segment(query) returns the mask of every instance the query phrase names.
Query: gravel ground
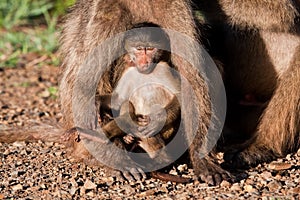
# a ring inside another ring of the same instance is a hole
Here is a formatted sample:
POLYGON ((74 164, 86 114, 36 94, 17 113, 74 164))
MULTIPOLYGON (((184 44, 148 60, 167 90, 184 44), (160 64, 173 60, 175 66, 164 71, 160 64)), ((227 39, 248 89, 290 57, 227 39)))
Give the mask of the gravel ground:
MULTIPOLYGON (((89 166, 77 162, 67 154, 67 149, 62 145, 56 143, 39 141, 34 143, 24 142, 17 142, 10 144, 0 143, 0 199, 266 199, 300 199, 300 151, 294 155, 289 155, 270 164, 264 164, 250 170, 236 173, 241 180, 233 184, 223 181, 220 186, 210 187, 206 183, 195 182, 187 184, 178 184, 170 182, 165 182, 151 178, 142 182, 122 183, 106 175, 104 170, 96 166, 89 166)), ((8 125, 25 126, 30 121, 44 121, 49 119, 58 121, 61 117, 59 106, 55 97, 47 88, 52 87, 57 87, 57 67, 45 65, 41 67, 27 59, 33 65, 23 64, 13 69, 0 69, 0 125, 8 125)), ((170 173, 188 177, 193 175, 193 170, 188 168, 185 163, 173 168, 170 173)))

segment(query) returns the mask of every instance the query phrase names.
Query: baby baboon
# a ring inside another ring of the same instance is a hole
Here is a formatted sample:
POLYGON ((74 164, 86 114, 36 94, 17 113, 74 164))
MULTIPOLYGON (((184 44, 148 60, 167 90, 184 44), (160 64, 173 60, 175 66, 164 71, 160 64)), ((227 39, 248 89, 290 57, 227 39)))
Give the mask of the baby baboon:
POLYGON ((223 61, 225 74, 225 84, 228 98, 227 123, 226 129, 233 133, 242 135, 235 135, 230 138, 243 138, 245 133, 247 142, 239 149, 235 149, 225 154, 225 159, 231 167, 251 167, 263 162, 267 162, 295 151, 300 147, 300 55, 300 25, 299 16, 300 1, 282 0, 266 1, 262 0, 254 1, 244 1, 240 0, 232 1, 215 0, 200 3, 207 19, 217 36, 211 44, 213 48, 223 61))
MULTIPOLYGON (((117 34, 131 29, 133 24, 144 22, 151 22, 163 28, 175 31, 190 38, 184 40, 180 37, 170 36, 170 44, 173 51, 181 52, 191 58, 192 63, 175 54, 171 56, 171 63, 178 72, 187 79, 189 84, 183 85, 182 102, 185 106, 181 109, 185 132, 187 139, 191 144, 189 148, 190 158, 197 177, 211 184, 218 184, 224 178, 228 178, 228 174, 217 165, 210 156, 203 157, 199 155, 210 125, 210 120, 214 118, 207 86, 197 67, 204 68, 207 61, 201 59, 202 50, 192 42, 198 41, 198 32, 195 26, 195 21, 190 0, 147 0, 138 3, 130 0, 118 0, 114 1, 106 0, 78 0, 65 20, 62 35, 60 52, 63 59, 61 70, 60 87, 62 108, 64 119, 64 128, 69 129, 76 126, 86 129, 96 130, 99 126, 95 101, 96 88, 100 88, 100 93, 112 93, 112 85, 106 81, 98 87, 102 72, 109 66, 107 70, 116 73, 115 65, 111 63, 122 49, 122 36, 118 40, 117 34), (196 98, 191 97, 187 85, 191 85, 196 98), (114 45, 107 45, 111 39, 114 45), (198 117, 190 117, 193 115, 198 117)), ((87 146, 97 150, 97 156, 104 162, 108 162, 116 166, 133 162, 126 153, 117 157, 111 149, 113 144, 99 145, 83 140, 75 145, 74 151, 86 152, 84 156, 88 155, 87 146)), ((133 169, 129 166, 124 166, 121 171, 129 171, 126 178, 134 177, 139 179, 136 172, 141 172, 140 168, 133 169)), ((109 80, 109 76, 104 78, 109 80)))
POLYGON ((166 142, 170 141, 174 135, 180 123, 180 105, 176 95, 180 93, 180 83, 178 78, 173 75, 168 64, 164 62, 158 63, 150 74, 142 74, 134 67, 130 67, 125 70, 123 75, 114 91, 116 95, 116 99, 111 101, 116 105, 112 106, 114 110, 119 110, 120 106, 120 114, 113 120, 104 125, 102 129, 109 139, 113 139, 115 137, 121 137, 130 134, 137 138, 139 146, 141 147, 153 158, 157 156, 157 151, 164 147, 166 142))
MULTIPOLYGON (((148 153, 151 158, 157 157, 159 150, 164 147, 166 142, 170 141, 180 123, 180 104, 177 99, 180 92, 180 80, 170 69, 168 62, 170 62, 170 53, 165 51, 169 49, 169 40, 165 32, 159 28, 152 29, 146 28, 150 26, 155 27, 155 25, 147 23, 143 23, 134 26, 135 29, 128 31, 125 35, 125 40, 124 45, 127 52, 120 64, 126 66, 117 66, 123 70, 121 77, 116 77, 118 83, 114 90, 116 98, 114 107, 111 104, 112 100, 110 95, 99 96, 103 103, 100 109, 100 113, 108 109, 120 110, 120 114, 116 119, 109 122, 102 127, 103 131, 110 140, 116 137, 124 136, 129 133, 138 138, 138 145, 144 149, 148 153), (132 122, 133 118, 136 123, 132 122)), ((126 142, 132 142, 132 137, 128 134, 126 142)))

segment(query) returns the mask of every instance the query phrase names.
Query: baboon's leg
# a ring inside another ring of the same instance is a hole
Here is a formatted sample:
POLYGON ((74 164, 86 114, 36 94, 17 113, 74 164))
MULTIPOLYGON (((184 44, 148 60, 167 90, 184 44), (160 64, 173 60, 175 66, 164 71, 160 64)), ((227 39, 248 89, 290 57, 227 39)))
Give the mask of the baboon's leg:
POLYGON ((300 146, 300 71, 300 47, 299 45, 292 61, 289 69, 281 76, 277 87, 272 98, 269 103, 263 114, 260 122, 258 126, 254 140, 247 148, 239 152, 233 152, 229 153, 224 157, 227 161, 233 164, 233 167, 245 167, 254 166, 262 162, 268 162, 278 157, 282 157, 289 153, 297 151, 300 146))

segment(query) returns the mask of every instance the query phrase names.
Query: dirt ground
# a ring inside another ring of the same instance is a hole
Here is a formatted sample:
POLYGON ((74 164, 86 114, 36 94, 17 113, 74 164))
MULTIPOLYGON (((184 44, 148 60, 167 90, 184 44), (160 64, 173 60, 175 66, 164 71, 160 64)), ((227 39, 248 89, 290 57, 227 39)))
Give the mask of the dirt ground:
MULTIPOLYGON (((68 155, 66 147, 57 143, 36 141, 38 142, 17 142, 9 144, 0 143, 0 199, 208 199, 300 199, 300 151, 296 154, 290 155, 271 164, 264 164, 247 171, 242 171, 237 174, 240 180, 232 184, 224 180, 220 186, 212 187, 198 181, 186 184, 167 182, 149 178, 142 182, 119 182, 105 174, 104 170, 99 167, 76 162, 73 158, 68 155)), ((0 69, 0 131, 2 126, 20 126, 20 128, 28 126, 33 122, 48 121, 48 120, 57 121, 61 118, 60 109, 56 94, 50 91, 49 88, 57 88, 57 67, 45 64, 47 60, 43 60, 43 65, 33 61, 39 59, 33 55, 25 59, 26 63, 12 69, 0 69)), ((183 163, 170 171, 170 173, 190 177, 194 172, 183 163)))

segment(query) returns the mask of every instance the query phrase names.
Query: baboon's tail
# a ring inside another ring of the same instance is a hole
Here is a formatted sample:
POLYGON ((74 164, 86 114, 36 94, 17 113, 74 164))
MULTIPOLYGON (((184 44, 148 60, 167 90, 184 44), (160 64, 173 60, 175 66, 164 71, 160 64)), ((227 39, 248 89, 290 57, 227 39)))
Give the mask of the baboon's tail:
POLYGON ((39 124, 35 124, 31 126, 22 127, 14 126, 0 125, 0 142, 11 143, 11 142, 20 141, 35 141, 39 140, 52 142, 56 142, 63 143, 62 136, 64 132, 63 127, 62 129, 59 125, 39 124))

